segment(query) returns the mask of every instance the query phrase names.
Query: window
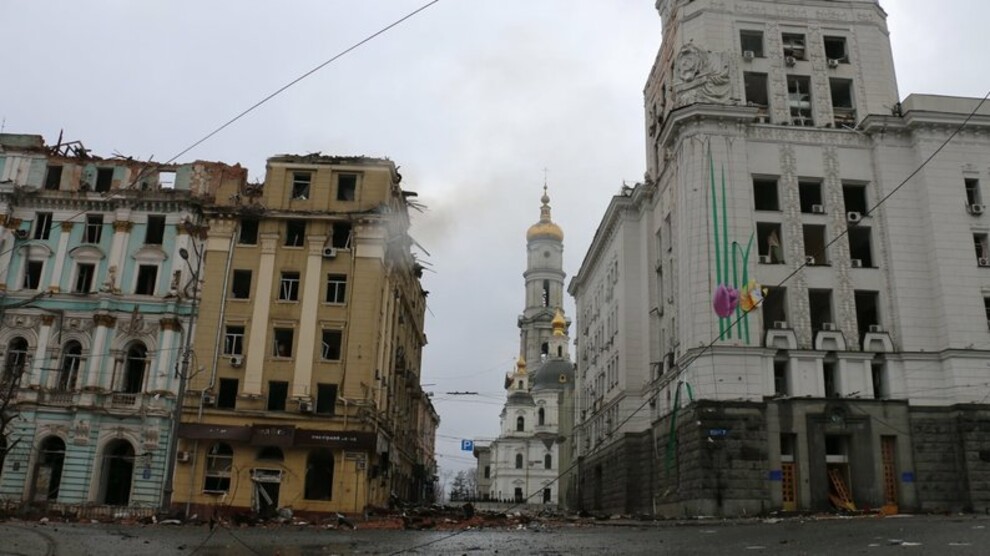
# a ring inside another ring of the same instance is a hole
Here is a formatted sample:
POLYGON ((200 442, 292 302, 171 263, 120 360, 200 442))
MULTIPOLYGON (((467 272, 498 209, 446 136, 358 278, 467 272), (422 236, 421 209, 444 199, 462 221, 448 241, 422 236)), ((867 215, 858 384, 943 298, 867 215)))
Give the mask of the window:
POLYGON ((110 190, 112 184, 114 171, 113 168, 97 168, 97 174, 95 190, 97 192, 106 192, 110 190))
POLYGON ((856 314, 860 337, 869 332, 871 327, 879 327, 880 323, 879 314, 879 293, 874 291, 854 291, 854 297, 856 314))
POLYGON ((552 457, 550 454, 546 454, 544 458, 544 468, 548 470, 553 468, 552 467, 552 457))
POLYGON ((538 411, 538 425, 541 426, 545 425, 545 409, 541 407, 538 411))
POLYGON ((541 307, 548 307, 550 303, 550 284, 549 280, 542 280, 541 301, 541 307))
POLYGON ((281 301, 298 301, 299 286, 300 280, 300 276, 299 272, 282 272, 281 275, 279 295, 278 299, 281 301))
POLYGON ((788 92, 788 102, 791 118, 791 124, 799 126, 813 126, 814 122, 812 112, 812 104, 810 84, 810 79, 806 76, 787 76, 788 92))
POLYGON ((59 370, 57 389, 64 392, 71 391, 75 389, 79 371, 82 364, 82 347, 80 343, 76 341, 69 341, 63 349, 62 360, 59 370))
POLYGON ((835 127, 847 127, 854 128, 857 123, 856 113, 853 101, 853 84, 851 80, 845 79, 830 79, 830 87, 834 121, 835 127))
POLYGON ((871 229, 868 227, 857 227, 848 228, 848 238, 851 260, 860 262, 853 262, 852 265, 867 268, 872 268, 876 265, 874 265, 871 241, 871 229))
MULTIPOLYGON (((514 501, 517 503, 522 503, 525 501, 522 487, 514 487, 514 501)), ((516 456, 520 458, 522 456, 516 456)))
POLYGON ((304 492, 304 498, 308 500, 331 500, 334 471, 334 460, 333 453, 325 448, 311 451, 307 458, 304 492))
POLYGON ((522 469, 523 467, 523 455, 521 454, 516 454, 515 459, 515 468, 518 469, 522 469))
POLYGON ((982 204, 982 199, 979 180, 975 178, 965 178, 964 181, 967 204, 970 206, 982 204))
POLYGON ((812 331, 817 332, 823 330, 826 324, 831 326, 834 323, 832 311, 832 290, 809 290, 809 303, 811 318, 812 331))
POLYGON ((834 60, 839 63, 849 63, 847 48, 846 38, 838 36, 825 36, 823 38, 826 57, 829 61, 834 60))
POLYGON ((825 397, 840 397, 839 384, 838 367, 837 362, 833 359, 826 359, 823 363, 823 373, 824 391, 825 397))
POLYGON ((988 240, 988 235, 984 233, 978 233, 973 235, 977 261, 979 266, 990 266, 990 240, 988 240))
POLYGON ((484 468, 484 477, 485 479, 489 479, 490 477, 490 465, 486 465, 484 468))
POLYGON ((307 200, 310 196, 310 189, 312 178, 312 172, 295 171, 297 172, 292 172, 292 200, 307 200))
POLYGON ((91 291, 96 269, 94 264, 88 263, 79 263, 76 268, 76 276, 72 291, 74 293, 88 293, 91 291))
POLYGON ((866 185, 858 184, 851 184, 843 183, 843 195, 845 206, 847 212, 856 212, 862 215, 866 215, 869 211, 866 190, 866 185))
POLYGON ((121 390, 124 393, 136 394, 141 392, 144 386, 146 370, 149 362, 147 349, 142 343, 135 343, 127 350, 127 354, 124 363, 124 371, 123 382, 121 390))
POLYGON ((819 181, 800 180, 798 184, 799 194, 800 209, 802 213, 812 213, 825 214, 822 192, 822 183, 819 181))
POLYGON ((140 295, 154 295, 157 284, 157 277, 158 267, 155 265, 139 265, 138 270, 137 280, 135 288, 135 294, 140 295))
POLYGON ((101 240, 104 221, 103 215, 88 215, 86 221, 83 237, 83 243, 94 244, 98 244, 101 240))
POLYGON ((302 220, 288 220, 286 223, 286 229, 285 246, 296 247, 300 247, 304 245, 306 232, 306 221, 302 220))
POLYGON ((779 211, 778 184, 777 179, 753 178, 754 202, 755 210, 764 211, 779 211))
POLYGON ((525 430, 525 421, 524 417, 520 416, 518 416, 516 422, 516 431, 517 431, 521 432, 525 430))
POLYGON ((273 335, 273 357, 286 358, 292 356, 294 330, 290 328, 275 328, 273 335))
POLYGON ((158 174, 158 184, 161 189, 175 189, 176 171, 160 171, 158 174))
POLYGON ((342 330, 322 330, 322 358, 326 360, 336 361, 341 359, 342 330))
POLYGON ((803 225, 804 248, 807 264, 816 266, 828 264, 828 258, 825 251, 827 243, 826 240, 826 227, 823 225, 803 225))
POLYGON ((768 83, 768 78, 766 73, 754 73, 744 72, 745 100, 748 106, 753 106, 765 108, 769 106, 768 83))
POLYGON ((754 58, 764 58, 764 42, 763 31, 743 30, 740 34, 741 51, 743 56, 747 57, 750 52, 754 58))
POLYGON ((160 245, 163 243, 165 227, 165 216, 161 215, 149 215, 148 220, 145 239, 145 244, 150 245, 160 245))
POLYGON ((327 286, 326 297, 325 299, 327 303, 341 304, 345 303, 347 282, 347 276, 339 274, 329 274, 327 278, 327 286))
POLYGON ((354 174, 338 174, 338 181, 337 200, 342 201, 352 201, 356 200, 356 194, 358 178, 358 175, 354 174))
POLYGON ((22 374, 27 365, 29 345, 26 339, 21 337, 16 337, 9 342, 6 355, 4 372, 7 377, 16 377, 22 374))
POLYGON ((757 228, 758 250, 760 258, 760 262, 766 264, 783 264, 784 262, 781 239, 781 225, 778 223, 757 223, 757 228))
POLYGON ((784 356, 779 356, 773 360, 774 376, 774 394, 778 396, 785 396, 790 394, 788 379, 788 372, 789 362, 785 354, 784 356))
POLYGON ((238 243, 244 245, 256 245, 258 236, 259 222, 257 219, 250 219, 246 218, 241 220, 238 237, 238 243))
POLYGON ((233 451, 231 447, 224 443, 217 443, 210 447, 207 453, 204 485, 203 490, 207 492, 228 492, 230 488, 231 472, 233 465, 233 451))
POLYGON ((786 328, 790 326, 787 321, 786 288, 782 287, 768 287, 762 306, 764 326, 766 329, 777 328, 786 328))
POLYGON ((252 279, 252 270, 235 269, 233 272, 231 294, 234 299, 249 299, 252 279))
POLYGON ((267 411, 285 411, 288 394, 288 382, 282 381, 269 381, 268 387, 267 411))
POLYGON ((806 43, 804 34, 790 33, 782 33, 783 54, 785 58, 792 58, 795 60, 806 60, 806 43))
POLYGON ((986 315, 988 327, 989 325, 990 327, 990 297, 984 297, 985 317, 986 315))
POLYGON ((350 239, 352 228, 349 223, 334 223, 332 226, 332 236, 331 245, 332 247, 344 249, 350 247, 350 239))
POLYGON ((225 355, 239 355, 243 354, 243 347, 245 332, 245 327, 238 325, 226 325, 225 330, 223 353, 225 355))
POLYGON ((24 279, 23 285, 23 289, 32 290, 38 290, 40 285, 44 262, 37 260, 28 260, 26 263, 24 279))
POLYGON ((40 212, 36 214, 33 238, 37 240, 45 240, 49 239, 52 225, 52 213, 46 212, 40 212))
POLYGON ((334 415, 337 396, 337 385, 333 384, 317 384, 316 414, 325 415, 334 415))
POLYGON ((219 383, 218 394, 216 402, 216 407, 222 409, 235 409, 239 385, 238 379, 224 378, 220 378, 219 383))
POLYGON ((877 354, 871 363, 871 374, 873 389, 873 393, 874 399, 886 399, 890 397, 887 374, 886 362, 882 354, 877 354))
POLYGON ((44 187, 45 190, 58 190, 60 186, 63 169, 63 167, 58 165, 49 165, 47 168, 44 187))

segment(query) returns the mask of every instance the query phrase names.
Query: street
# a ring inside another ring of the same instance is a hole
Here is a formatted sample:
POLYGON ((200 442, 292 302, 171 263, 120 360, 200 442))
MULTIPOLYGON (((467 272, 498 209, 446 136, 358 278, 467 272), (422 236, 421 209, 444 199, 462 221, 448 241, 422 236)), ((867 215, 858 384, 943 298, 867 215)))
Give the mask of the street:
POLYGON ((731 521, 699 520, 673 522, 578 522, 551 526, 535 525, 522 530, 490 529, 441 532, 363 530, 347 531, 295 526, 235 528, 218 527, 212 534, 206 526, 72 524, 11 521, 0 523, 0 555, 36 556, 125 554, 135 556, 201 555, 206 556, 274 555, 285 556, 364 554, 733 554, 922 554, 973 555, 986 553, 990 517, 968 516, 912 516, 839 518, 823 517, 731 521))

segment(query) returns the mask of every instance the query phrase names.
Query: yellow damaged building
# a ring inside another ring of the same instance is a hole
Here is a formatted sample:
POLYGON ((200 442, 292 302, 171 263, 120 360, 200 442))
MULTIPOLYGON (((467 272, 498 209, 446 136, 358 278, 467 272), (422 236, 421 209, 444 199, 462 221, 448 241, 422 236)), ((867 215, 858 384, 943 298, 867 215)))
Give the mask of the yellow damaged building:
POLYGON ((208 231, 198 323, 195 328, 176 457, 172 509, 209 516, 219 508, 265 516, 287 507, 296 515, 359 512, 394 501, 432 502, 436 469, 434 445, 439 418, 420 382, 426 296, 420 281, 423 269, 412 253, 413 240, 408 234, 415 193, 400 189, 401 176, 392 160, 316 155, 279 155, 268 160, 264 184, 219 189, 214 202, 204 207, 208 231))

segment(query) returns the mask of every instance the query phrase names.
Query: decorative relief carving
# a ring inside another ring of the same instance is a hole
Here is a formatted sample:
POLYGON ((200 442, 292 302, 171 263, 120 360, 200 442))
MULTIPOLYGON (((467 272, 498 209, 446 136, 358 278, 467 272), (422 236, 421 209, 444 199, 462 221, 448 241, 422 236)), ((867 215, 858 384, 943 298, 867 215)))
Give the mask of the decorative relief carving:
POLYGON ((182 328, 181 321, 177 318, 171 317, 169 318, 162 318, 159 322, 161 329, 171 331, 180 331, 182 328))
POLYGON ((730 72, 731 68, 731 59, 724 53, 707 52, 690 43, 683 46, 677 55, 675 65, 675 80, 673 91, 675 108, 696 103, 725 103, 729 101, 731 86, 730 72))
POLYGON ((93 322, 98 326, 103 326, 109 328, 115 327, 117 321, 116 317, 108 314, 93 314, 93 322))
POLYGON ((125 220, 118 220, 113 222, 113 228, 115 232, 130 232, 133 227, 133 222, 125 220))
POLYGON ((158 445, 159 441, 159 434, 157 429, 150 427, 144 428, 143 438, 142 438, 145 449, 154 449, 158 445))
POLYGON ((73 430, 73 442, 77 445, 85 445, 89 443, 89 439, 91 428, 90 422, 86 420, 80 420, 75 423, 73 430))
MULTIPOLYGON (((780 164, 781 168, 780 189, 785 192, 783 209, 784 213, 784 236, 782 240, 785 246, 785 259, 794 269, 802 264, 805 257, 799 193, 796 151, 793 144, 785 143, 780 146, 780 164)), ((796 334, 798 345, 803 347, 812 345, 810 322, 810 308, 806 293, 807 286, 804 272, 799 272, 792 279, 793 288, 788 288, 787 305, 792 308, 789 324, 796 334)))
POLYGON ((63 233, 67 234, 71 232, 73 228, 75 223, 70 221, 64 221, 60 223, 60 228, 63 233))
POLYGON ((41 320, 41 321, 44 326, 50 326, 54 323, 54 319, 55 319, 54 315, 48 314, 44 314, 40 316, 41 320))
POLYGON ((33 315, 15 314, 5 316, 4 321, 5 327, 20 329, 34 329, 37 325, 39 321, 39 317, 33 315))
MULTIPOLYGON (((837 271, 839 287, 835 297, 836 315, 836 322, 846 338, 858 338, 858 331, 855 316, 854 287, 850 273, 850 255, 847 241, 837 241, 830 246, 827 256, 829 262, 837 271)), ((841 178, 841 171, 837 148, 829 146, 823 149, 824 174, 823 179, 823 193, 830 215, 833 230, 844 230, 847 226, 841 178)), ((858 339, 854 344, 858 345, 858 339)))

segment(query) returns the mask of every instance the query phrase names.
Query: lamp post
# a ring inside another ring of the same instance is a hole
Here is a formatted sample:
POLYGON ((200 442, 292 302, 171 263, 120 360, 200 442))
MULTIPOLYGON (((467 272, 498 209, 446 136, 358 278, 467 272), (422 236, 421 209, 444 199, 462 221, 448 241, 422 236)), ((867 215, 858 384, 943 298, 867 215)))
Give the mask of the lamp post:
MULTIPOLYGON (((182 344, 181 360, 176 364, 176 375, 179 380, 175 404, 172 409, 169 440, 166 452, 166 465, 161 510, 166 513, 170 511, 174 486, 174 477, 177 453, 179 429, 189 375, 190 358, 192 353, 191 347, 193 331, 198 313, 199 282, 203 256, 202 249, 196 247, 195 238, 192 244, 197 256, 195 270, 189 260, 189 251, 184 248, 179 248, 179 255, 192 273, 193 290, 190 316, 182 344)), ((190 235, 194 232, 198 235, 202 227, 186 222, 186 230, 190 235)), ((183 294, 188 290, 188 286, 182 290, 183 294)))

